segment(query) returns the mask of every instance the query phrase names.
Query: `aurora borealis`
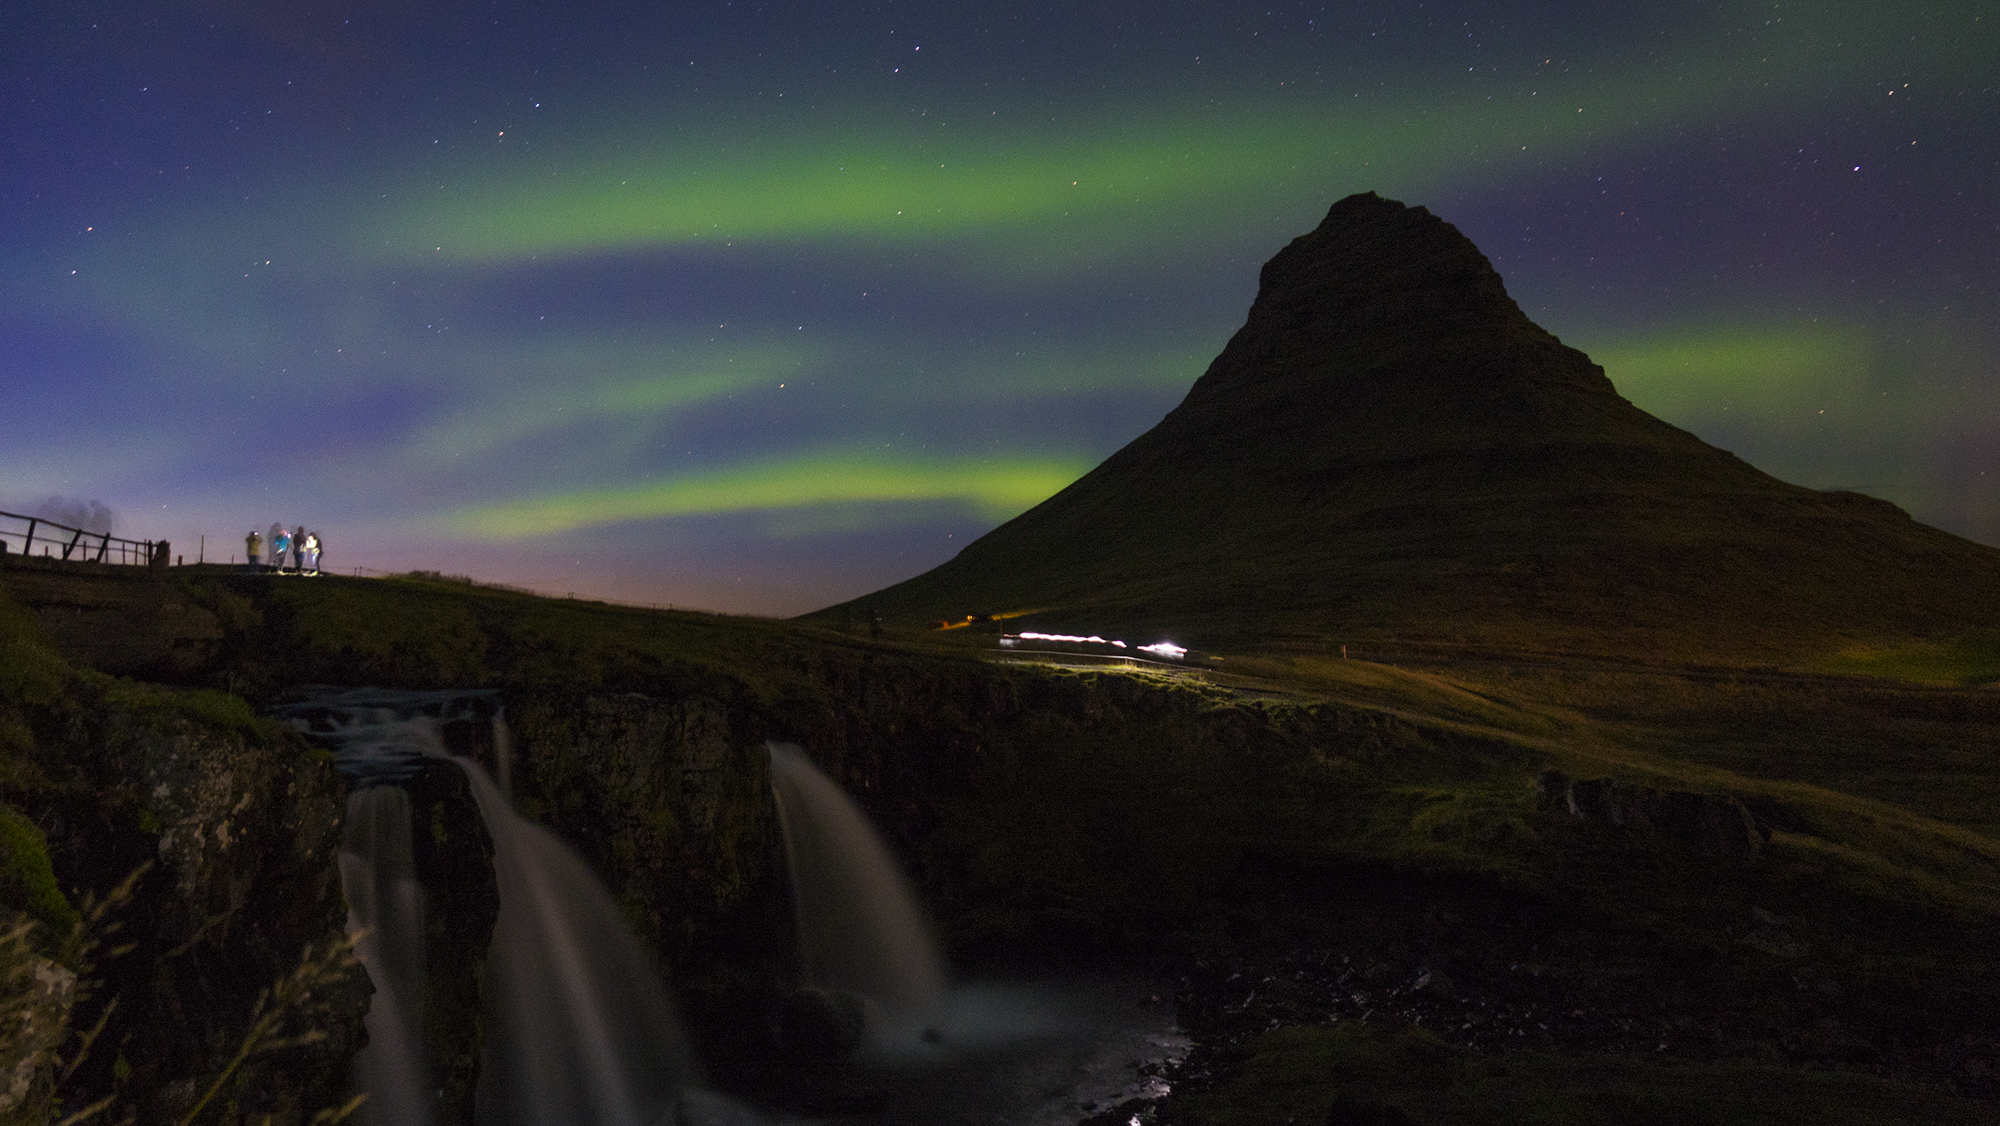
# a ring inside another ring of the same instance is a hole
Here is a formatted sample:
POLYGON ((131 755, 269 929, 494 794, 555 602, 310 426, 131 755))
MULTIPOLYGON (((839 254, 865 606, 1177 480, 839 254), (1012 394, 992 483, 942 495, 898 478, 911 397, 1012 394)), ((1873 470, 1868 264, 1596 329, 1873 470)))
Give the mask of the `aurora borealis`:
POLYGON ((1594 357, 1632 401, 1789 481, 1870 492, 1957 534, 2000 545, 2000 21, 1983 3, 1623 5, 1422 3, 1015 6, 707 3, 680 5, 95 3, 28 5, 5 35, 7 161, 0 168, 0 509, 21 512, 52 493, 107 503, 121 533, 224 559, 273 519, 322 530, 332 570, 428 568, 546 591, 762 613, 798 613, 909 577, 1075 477, 1159 420, 1243 321, 1261 263, 1355 190, 1425 205, 1478 243, 1529 316, 1594 357))

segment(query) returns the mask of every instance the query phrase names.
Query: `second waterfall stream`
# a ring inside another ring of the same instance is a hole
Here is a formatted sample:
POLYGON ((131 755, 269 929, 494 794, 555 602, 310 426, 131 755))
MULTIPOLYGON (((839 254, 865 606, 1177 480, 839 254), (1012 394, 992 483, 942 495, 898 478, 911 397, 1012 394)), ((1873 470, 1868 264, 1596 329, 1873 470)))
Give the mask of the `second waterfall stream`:
POLYGON ((638 942, 607 891, 576 853, 545 829, 518 816, 500 789, 475 761, 448 753, 438 734, 439 719, 472 706, 480 694, 386 692, 366 689, 317 700, 294 718, 314 736, 337 745, 336 761, 351 785, 341 871, 353 928, 367 932, 356 950, 376 989, 367 1022, 371 1042, 356 1061, 357 1080, 368 1097, 362 1117, 376 1126, 427 1126, 433 1118, 422 1051, 424 897, 410 868, 410 802, 399 784, 414 776, 427 758, 448 761, 463 772, 493 844, 499 908, 488 957, 488 1029, 476 1097, 479 1126, 653 1126, 673 1119, 676 1104, 699 1080, 678 1017, 650 953, 638 942))
POLYGON ((795 745, 769 743, 771 773, 796 909, 801 970, 807 986, 850 994, 866 1002, 869 1040, 877 1047, 893 1047, 922 1036, 940 1016, 948 985, 945 963, 929 925, 894 857, 856 804, 795 745))

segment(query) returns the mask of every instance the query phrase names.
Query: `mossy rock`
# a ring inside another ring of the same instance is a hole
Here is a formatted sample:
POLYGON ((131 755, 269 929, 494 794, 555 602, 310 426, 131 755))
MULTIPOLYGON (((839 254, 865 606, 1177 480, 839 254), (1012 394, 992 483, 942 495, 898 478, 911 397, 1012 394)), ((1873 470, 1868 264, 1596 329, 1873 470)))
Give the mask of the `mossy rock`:
POLYGON ((78 921, 78 913, 59 890, 43 832, 24 815, 10 806, 0 806, 0 906, 27 914, 59 933, 67 933, 78 921))

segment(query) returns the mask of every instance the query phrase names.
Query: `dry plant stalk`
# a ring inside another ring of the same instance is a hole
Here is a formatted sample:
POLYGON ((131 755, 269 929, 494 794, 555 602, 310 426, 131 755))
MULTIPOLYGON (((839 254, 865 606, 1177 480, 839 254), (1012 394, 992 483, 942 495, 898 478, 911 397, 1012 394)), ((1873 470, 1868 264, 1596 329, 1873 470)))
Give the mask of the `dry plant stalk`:
POLYGON ((37 922, 25 918, 0 933, 0 1061, 5 1061, 5 1072, 0 1074, 0 1112, 16 1113, 35 1100, 40 1073, 67 1035, 67 1014, 73 1002, 73 977, 68 971, 37 954, 30 941, 37 922))
MULTIPOLYGON (((82 910, 48 959, 35 952, 31 939, 38 922, 27 918, 0 934, 0 1012, 0 1057, 18 1061, 9 1091, 9 1104, 27 1095, 44 1060, 54 1066, 52 1089, 60 1089, 83 1063, 116 1007, 116 998, 106 1005, 93 1027, 80 1035, 74 1054, 65 1062, 58 1053, 71 1035, 70 1018, 102 982, 92 976, 100 946, 122 926, 112 915, 131 901, 137 884, 152 867, 149 861, 137 867, 104 897, 86 896, 82 910), (52 1021, 45 1010, 50 992, 60 993, 52 1021)), ((111 1095, 65 1117, 57 1126, 75 1126, 107 1110, 116 1097, 111 1095)), ((111 948, 104 956, 117 957, 134 948, 129 944, 111 948)))
MULTIPOLYGON (((353 949, 361 936, 360 932, 329 942, 317 955, 309 944, 297 969, 261 993, 252 1013, 252 1022, 235 1055, 180 1121, 180 1126, 190 1126, 245 1062, 257 1055, 318 1042, 329 1034, 320 1025, 329 1012, 325 992, 342 984, 358 962, 353 949)), ((359 1097, 337 1111, 322 1111, 311 1122, 340 1122, 361 1105, 359 1097)))
MULTIPOLYGON (((73 1034, 69 1024, 71 1015, 102 982, 91 976, 103 944, 122 927, 112 915, 131 901, 136 887, 152 865, 143 864, 102 898, 87 897, 77 919, 48 959, 37 953, 31 940, 38 922, 26 918, 0 932, 0 1059, 20 1059, 24 1075, 41 1066, 44 1058, 54 1067, 53 1087, 60 1090, 83 1064, 118 1006, 116 996, 106 1004, 89 1030, 73 1034), (35 1012, 51 972, 75 976, 61 987, 66 994, 55 1028, 37 1025, 35 1012), (73 1037, 77 1044, 66 1060, 58 1053, 61 1046, 73 1037), (43 1041, 30 1046, 25 1037, 43 1041)), ((259 995, 249 1027, 235 1055, 180 1123, 190 1126, 246 1061, 260 1054, 317 1042, 328 1036, 320 1025, 329 1012, 325 991, 342 983, 358 963, 353 951, 360 934, 332 941, 318 952, 308 945, 296 969, 259 995)), ((112 1108, 119 1096, 115 1091, 63 1117, 55 1126, 85 1126, 112 1108)), ((340 1107, 319 1110, 308 1126, 333 1126, 349 1119, 366 1099, 359 1094, 340 1107)), ((131 943, 103 950, 102 957, 117 957, 134 949, 131 943)), ((115 1126, 132 1126, 130 1114, 115 1126)))

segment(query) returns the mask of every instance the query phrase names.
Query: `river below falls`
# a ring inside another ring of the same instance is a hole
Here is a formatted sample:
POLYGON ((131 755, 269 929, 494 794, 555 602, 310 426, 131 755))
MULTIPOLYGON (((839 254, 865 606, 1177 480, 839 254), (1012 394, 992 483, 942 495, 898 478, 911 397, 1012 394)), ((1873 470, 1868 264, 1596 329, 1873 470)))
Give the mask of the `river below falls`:
POLYGON ((823 1069, 785 1069, 765 1077, 763 1094, 738 1101, 695 1095, 684 1105, 683 1120, 708 1126, 843 1124, 864 1126, 1068 1126, 1115 1109, 1159 1099, 1169 1091, 1163 1074, 1186 1055, 1190 1042, 1176 1027, 1171 995, 1158 986, 1139 982, 977 983, 953 990, 933 1040, 892 1050, 868 1050, 846 1066, 823 1069), (749 1109, 761 1101, 772 1109, 749 1109))
POLYGON ((681 1126, 1069 1126, 1093 1118, 1123 1126, 1135 1110, 1168 1094, 1167 1076, 1191 1046, 1176 1026, 1171 990, 1133 979, 974 983, 947 988, 948 972, 903 878, 858 809, 794 747, 770 746, 789 852, 798 898, 834 905, 800 922, 815 937, 807 963, 830 988, 883 1001, 878 1026, 905 1030, 873 1036, 850 1060, 817 1065, 715 1066, 727 1094, 683 1086, 695 1071, 669 993, 601 884, 569 846, 516 814, 507 795, 476 762, 446 749, 443 722, 479 719, 491 727, 499 771, 505 777, 510 739, 494 692, 404 692, 365 688, 325 691, 280 711, 308 736, 336 750, 335 765, 349 784, 350 833, 342 848, 342 879, 356 930, 381 936, 358 951, 377 989, 368 1047, 356 1065, 370 1098, 360 1118, 378 1126, 428 1123, 420 1035, 395 1017, 421 1010, 424 908, 411 865, 411 803, 400 786, 432 760, 461 768, 493 842, 500 913, 494 929, 491 992, 496 999, 477 1114, 486 1126, 651 1126, 663 1116, 681 1126))

